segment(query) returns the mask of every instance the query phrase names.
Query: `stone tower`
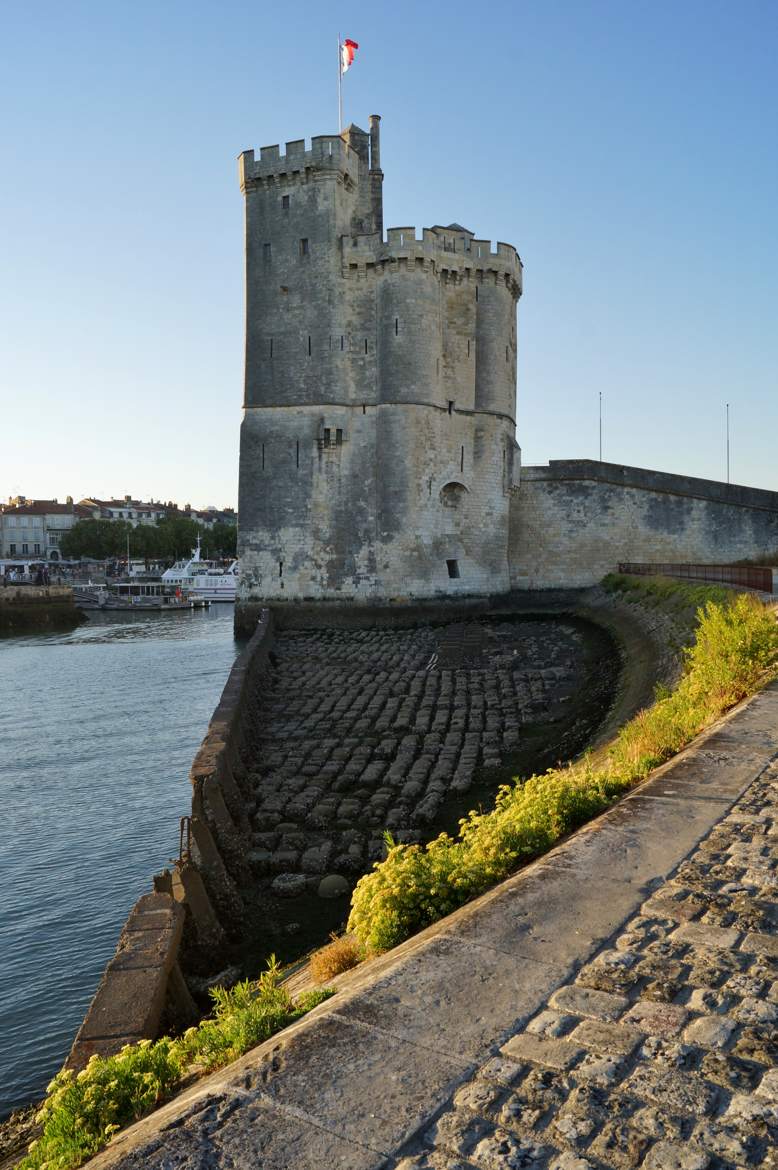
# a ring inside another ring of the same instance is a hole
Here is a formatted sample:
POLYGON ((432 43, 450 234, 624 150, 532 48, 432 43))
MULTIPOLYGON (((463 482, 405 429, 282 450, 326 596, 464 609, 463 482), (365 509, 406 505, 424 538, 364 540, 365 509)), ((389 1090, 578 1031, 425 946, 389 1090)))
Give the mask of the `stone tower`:
POLYGON ((309 151, 303 140, 240 155, 240 181, 246 208, 246 326, 245 393, 240 452, 238 625, 248 628, 263 601, 399 602, 445 595, 484 595, 507 591, 509 502, 519 472, 515 437, 516 303, 521 293, 522 265, 514 247, 477 239, 459 224, 424 229, 419 239, 414 228, 383 229, 379 116, 371 116, 369 134, 352 124, 342 135, 314 137, 309 151))

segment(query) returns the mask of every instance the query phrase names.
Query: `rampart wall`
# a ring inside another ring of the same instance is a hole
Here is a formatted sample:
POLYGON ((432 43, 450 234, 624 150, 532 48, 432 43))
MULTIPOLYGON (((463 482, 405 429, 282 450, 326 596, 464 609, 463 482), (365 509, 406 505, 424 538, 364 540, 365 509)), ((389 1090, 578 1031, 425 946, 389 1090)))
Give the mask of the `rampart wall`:
POLYGON ((512 498, 509 559, 512 589, 528 589, 588 586, 617 570, 620 562, 698 562, 719 563, 766 556, 778 550, 778 493, 764 490, 588 460, 566 460, 523 469, 521 487, 512 498))

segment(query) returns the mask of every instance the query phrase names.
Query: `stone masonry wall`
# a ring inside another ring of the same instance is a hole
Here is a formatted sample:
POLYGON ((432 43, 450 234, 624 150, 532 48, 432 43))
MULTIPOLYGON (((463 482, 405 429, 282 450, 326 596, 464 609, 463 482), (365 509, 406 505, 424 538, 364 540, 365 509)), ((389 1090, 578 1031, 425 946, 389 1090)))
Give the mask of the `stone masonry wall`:
POLYGON ((511 586, 515 589, 581 587, 594 584, 624 561, 659 561, 723 563, 766 555, 778 550, 778 493, 588 460, 551 461, 547 467, 524 467, 520 490, 514 494, 511 507, 510 560, 511 586))

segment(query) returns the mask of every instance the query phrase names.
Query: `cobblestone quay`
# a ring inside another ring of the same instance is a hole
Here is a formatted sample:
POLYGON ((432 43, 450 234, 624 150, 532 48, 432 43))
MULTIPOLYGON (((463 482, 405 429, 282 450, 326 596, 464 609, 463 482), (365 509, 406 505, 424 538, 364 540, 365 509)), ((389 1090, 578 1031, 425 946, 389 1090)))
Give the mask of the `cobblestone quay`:
POLYGON ((611 702, 618 675, 618 655, 610 637, 599 628, 578 619, 523 618, 398 629, 285 631, 277 639, 277 671, 260 715, 262 733, 250 781, 255 794, 251 864, 260 893, 246 900, 254 906, 255 963, 264 948, 286 957, 323 938, 346 917, 346 895, 356 879, 384 854, 386 829, 399 841, 427 840, 442 829, 455 830, 458 818, 480 803, 490 804, 498 785, 522 770, 548 766, 585 746, 611 702), (326 907, 316 893, 323 876, 341 876, 343 897, 326 907), (290 926, 295 940, 283 941, 290 926))
POLYGON ((450 1107, 426 1133, 419 1153, 400 1161, 396 1170, 516 1170, 528 1168, 559 1170, 736 1170, 747 1167, 778 1168, 778 871, 778 766, 768 769, 669 880, 653 892, 622 930, 486 1062, 455 1094, 450 1107))

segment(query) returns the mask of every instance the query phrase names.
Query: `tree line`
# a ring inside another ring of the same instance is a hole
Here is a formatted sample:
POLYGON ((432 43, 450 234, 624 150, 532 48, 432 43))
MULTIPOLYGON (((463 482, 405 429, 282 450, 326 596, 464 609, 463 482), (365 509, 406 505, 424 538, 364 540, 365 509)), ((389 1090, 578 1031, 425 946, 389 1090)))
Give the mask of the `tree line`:
POLYGON ((199 536, 202 548, 201 555, 207 559, 223 559, 236 557, 237 526, 219 523, 209 529, 195 521, 181 517, 171 517, 150 525, 132 526, 129 522, 100 519, 79 520, 60 540, 60 550, 62 557, 69 560, 88 558, 97 560, 124 559, 127 554, 127 539, 129 534, 130 557, 136 559, 172 561, 189 556, 199 536))

